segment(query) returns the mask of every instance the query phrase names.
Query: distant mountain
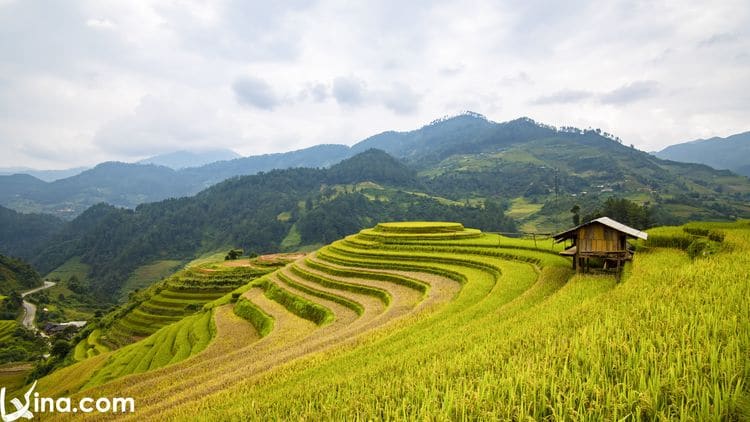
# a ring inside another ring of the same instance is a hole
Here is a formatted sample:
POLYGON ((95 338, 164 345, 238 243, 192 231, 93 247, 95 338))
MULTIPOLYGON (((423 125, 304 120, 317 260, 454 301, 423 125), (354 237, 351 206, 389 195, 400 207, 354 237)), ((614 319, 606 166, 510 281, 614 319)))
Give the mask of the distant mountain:
POLYGON ((704 140, 698 140, 672 145, 654 154, 658 157, 664 159, 682 162, 698 163, 705 164, 717 169, 728 169, 746 176, 750 176, 750 132, 745 132, 724 138, 716 137, 704 140))
POLYGON ((74 218, 90 206, 102 202, 122 207, 133 208, 142 203, 159 201, 164 199, 193 195, 208 187, 231 177, 255 174, 259 172, 294 167, 327 167, 350 156, 349 147, 342 145, 319 145, 310 148, 284 153, 262 155, 215 162, 199 167, 192 167, 176 170, 164 166, 110 162, 100 164, 75 176, 48 183, 27 175, 0 176, 0 204, 21 212, 33 213, 44 212, 68 219, 74 218))
POLYGON ((50 182, 79 174, 87 169, 86 167, 79 167, 61 170, 39 170, 23 167, 10 167, 8 168, 0 168, 0 176, 20 174, 23 174, 32 176, 43 181, 50 182))
POLYGON ((174 196, 182 196, 195 193, 199 189, 193 189, 190 181, 184 179, 173 170, 166 167, 151 165, 141 165, 113 162, 105 162, 74 176, 48 183, 27 175, 0 176, 0 204, 22 212, 42 212, 69 219, 74 217, 92 205, 103 202, 119 206, 132 207, 144 202, 151 202, 174 196))
MULTIPOLYGON (((384 132, 350 147, 339 145, 323 145, 288 153, 242 158, 177 171, 154 165, 107 163, 73 178, 54 182, 54 190, 42 192, 58 204, 80 194, 79 205, 92 198, 112 204, 117 200, 133 209, 124 209, 105 204, 94 205, 61 228, 50 228, 56 235, 42 243, 17 244, 7 252, 30 260, 43 273, 75 257, 91 268, 90 280, 96 280, 95 290, 104 298, 120 297, 124 280, 139 266, 166 259, 184 260, 212 250, 242 246, 246 251, 269 252, 328 242, 381 221, 405 219, 459 221, 467 226, 489 230, 551 232, 570 226, 570 208, 579 204, 582 215, 590 214, 609 198, 626 198, 645 206, 654 224, 673 224, 692 219, 724 220, 750 216, 750 182, 747 178, 703 165, 666 161, 622 144, 617 138, 597 129, 555 128, 524 118, 497 124, 473 112, 440 120, 410 132, 384 132), (175 197, 174 191, 187 195, 214 184, 194 196, 136 205, 161 195, 175 197), (284 166, 309 168, 270 169, 284 166), (232 177, 247 172, 253 176, 232 177)), ((27 176, 11 179, 8 187, 26 183, 35 195, 49 185, 27 176)))
POLYGON ((89 280, 95 280, 94 290, 100 297, 110 300, 122 296, 122 284, 137 267, 164 259, 188 260, 199 254, 222 248, 240 247, 249 252, 274 252, 286 245, 296 246, 325 243, 355 232, 378 221, 395 220, 421 220, 462 221, 473 227, 495 231, 507 231, 515 229, 514 223, 496 208, 455 203, 417 191, 415 171, 382 151, 369 150, 326 169, 294 168, 228 179, 194 196, 140 205, 133 211, 102 204, 95 205, 64 226, 51 240, 31 252, 18 249, 12 252, 33 255, 32 263, 42 272, 48 272, 75 256, 91 268, 89 280))
POLYGON ((216 149, 198 152, 184 151, 178 151, 154 156, 136 162, 136 164, 153 164, 168 167, 177 170, 190 167, 198 167, 218 161, 226 161, 242 157, 232 150, 224 149, 216 149))
MULTIPOLYGON (((529 227, 554 230, 573 204, 578 204, 588 213, 608 196, 616 195, 651 205, 658 204, 662 222, 672 222, 665 217, 670 215, 677 219, 729 219, 750 214, 750 181, 726 171, 715 170, 704 165, 666 161, 622 144, 619 139, 598 129, 556 128, 525 118, 499 123, 491 121, 478 113, 468 113, 440 119, 413 131, 401 132, 384 132, 361 141, 350 148, 344 145, 320 145, 292 152, 247 157, 177 170, 161 166, 115 163, 106 163, 73 177, 48 183, 26 176, 0 176, 0 204, 25 212, 47 212, 70 219, 100 201, 132 209, 142 203, 193 195, 217 183, 233 177, 293 167, 326 168, 352 156, 374 148, 384 151, 408 166, 412 183, 398 182, 400 187, 422 191, 454 201, 469 202, 489 198, 537 204, 527 210, 539 210, 535 217, 525 212, 529 227)), ((373 155, 370 160, 390 166, 387 158, 373 155)), ((381 170, 381 175, 394 176, 394 169, 381 170)))
POLYGON ((352 152, 357 153, 372 148, 380 149, 396 157, 421 166, 431 165, 456 154, 474 154, 489 151, 494 151, 515 144, 556 134, 557 132, 526 117, 503 123, 494 123, 478 113, 468 112, 457 116, 439 119, 417 130, 406 132, 384 132, 359 142, 352 147, 352 152))
POLYGON ((300 167, 315 168, 324 168, 329 167, 353 155, 348 146, 332 144, 322 144, 294 151, 283 153, 276 153, 245 157, 227 161, 213 163, 197 168, 182 169, 181 174, 189 178, 200 181, 201 188, 205 188, 231 177, 242 175, 249 175, 272 170, 300 167))

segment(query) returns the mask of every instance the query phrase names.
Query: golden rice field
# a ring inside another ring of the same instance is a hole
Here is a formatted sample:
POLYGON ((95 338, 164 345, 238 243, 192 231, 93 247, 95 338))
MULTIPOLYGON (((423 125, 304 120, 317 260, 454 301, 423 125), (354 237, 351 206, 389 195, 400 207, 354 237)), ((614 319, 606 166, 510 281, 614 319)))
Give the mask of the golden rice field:
POLYGON ((276 271, 242 285, 203 306, 201 310, 125 348, 91 357, 40 380, 38 391, 83 396, 134 396, 137 410, 131 420, 377 420, 381 419, 458 420, 744 420, 750 418, 750 306, 746 300, 750 295, 750 223, 729 224, 655 229, 654 242, 642 244, 619 284, 610 274, 574 274, 569 261, 546 243, 481 233, 453 223, 384 223, 327 246, 276 271), (686 252, 692 244, 702 246, 693 259, 686 252), (688 240, 669 240, 686 235, 688 240))

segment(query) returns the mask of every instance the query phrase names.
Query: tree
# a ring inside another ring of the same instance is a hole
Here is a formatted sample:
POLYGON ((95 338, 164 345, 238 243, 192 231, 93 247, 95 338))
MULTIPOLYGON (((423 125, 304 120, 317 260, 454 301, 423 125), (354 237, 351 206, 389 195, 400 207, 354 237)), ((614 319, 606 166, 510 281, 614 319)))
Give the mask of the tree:
POLYGON ((241 249, 231 249, 227 254, 225 257, 225 260, 235 260, 242 256, 245 252, 241 249))
POLYGON ((571 208, 570 212, 574 215, 572 215, 572 221, 574 226, 576 226, 580 225, 580 207, 577 203, 571 208))
POLYGON ((76 293, 84 293, 84 287, 77 276, 75 275, 71 275, 67 282, 67 285, 70 290, 76 293))
POLYGON ((69 351, 71 346, 67 341, 61 339, 57 339, 53 344, 51 350, 51 355, 62 357, 66 355, 69 351))

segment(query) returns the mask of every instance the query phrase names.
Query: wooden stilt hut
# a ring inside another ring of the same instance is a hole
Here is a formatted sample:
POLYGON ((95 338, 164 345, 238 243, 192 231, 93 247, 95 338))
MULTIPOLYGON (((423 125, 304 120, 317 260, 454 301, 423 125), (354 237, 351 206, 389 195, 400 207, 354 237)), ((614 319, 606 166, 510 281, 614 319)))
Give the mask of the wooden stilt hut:
POLYGON ((648 234, 625 225, 607 217, 601 217, 552 236, 557 243, 570 240, 571 244, 559 254, 573 257, 573 268, 580 272, 589 269, 589 259, 593 257, 604 259, 604 268, 607 269, 607 264, 614 265, 618 273, 621 269, 624 262, 632 258, 633 251, 628 248, 627 238, 647 239, 648 234))

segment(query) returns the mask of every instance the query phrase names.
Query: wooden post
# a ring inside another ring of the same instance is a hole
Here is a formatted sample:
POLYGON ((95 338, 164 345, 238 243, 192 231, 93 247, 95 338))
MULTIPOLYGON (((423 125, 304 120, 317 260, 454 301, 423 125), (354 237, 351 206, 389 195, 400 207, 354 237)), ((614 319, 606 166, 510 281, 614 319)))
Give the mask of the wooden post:
POLYGON ((617 260, 616 275, 616 282, 618 282, 619 283, 621 279, 621 272, 620 259, 619 256, 617 260))

